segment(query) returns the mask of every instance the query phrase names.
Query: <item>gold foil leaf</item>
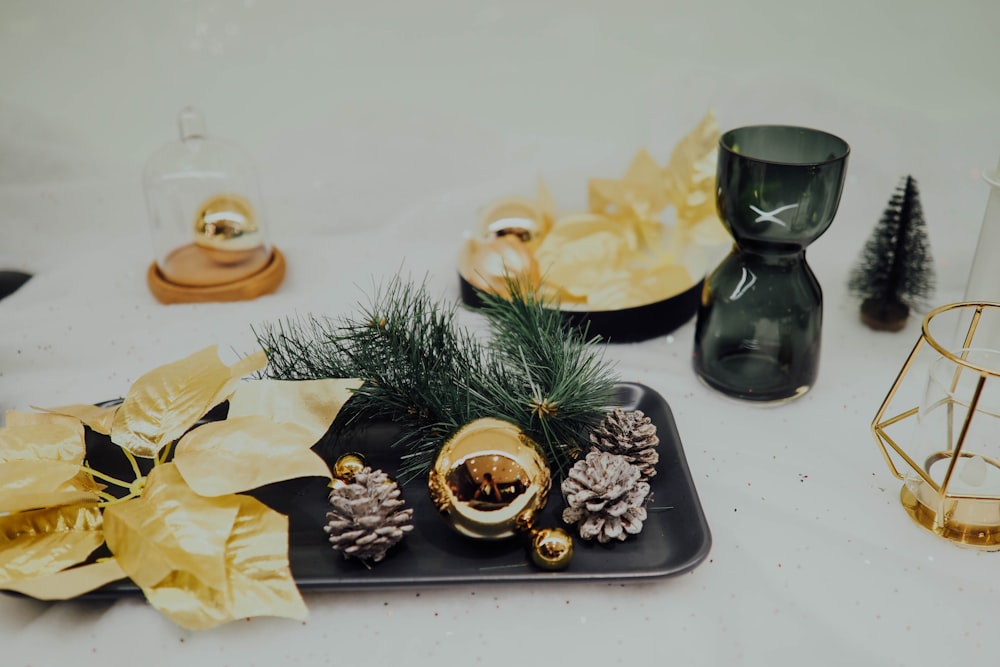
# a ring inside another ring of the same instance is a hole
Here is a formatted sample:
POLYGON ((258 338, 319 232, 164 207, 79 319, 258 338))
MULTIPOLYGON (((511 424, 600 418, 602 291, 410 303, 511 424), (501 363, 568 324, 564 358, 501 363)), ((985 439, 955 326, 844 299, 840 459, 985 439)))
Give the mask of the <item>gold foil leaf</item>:
POLYGON ((9 410, 5 413, 6 427, 18 426, 37 425, 63 424, 79 428, 79 420, 73 417, 55 414, 50 414, 47 412, 29 412, 14 410, 9 410))
POLYGON ((35 408, 56 416, 71 417, 81 422, 96 432, 105 435, 110 434, 115 413, 118 409, 118 405, 107 406, 103 407, 84 404, 76 404, 52 408, 35 408))
POLYGON ((5 588, 20 581, 50 575, 85 561, 103 542, 101 512, 95 505, 49 508, 0 516, 0 543, 3 547, 0 551, 0 588, 5 588))
POLYGON ((261 416, 229 417, 223 421, 207 423, 185 435, 178 444, 174 456, 174 463, 187 484, 194 492, 203 496, 219 496, 240 492, 283 480, 307 476, 331 477, 326 462, 309 448, 318 440, 313 430, 290 423, 278 423, 261 416))
MULTIPOLYGON (((690 227, 709 217, 717 219, 715 195, 716 163, 720 133, 713 111, 709 110, 697 127, 676 145, 663 172, 667 195, 671 203, 675 206, 678 224, 684 227, 690 227)), ((722 225, 718 222, 718 227, 723 231, 722 225)))
POLYGON ((545 237, 554 224, 556 218, 557 212, 555 201, 553 196, 543 180, 539 179, 537 187, 537 191, 536 198, 540 214, 541 229, 539 236, 539 240, 545 237))
POLYGON ((288 518, 249 496, 241 496, 241 508, 226 547, 226 559, 232 602, 229 618, 241 618, 262 615, 305 619, 307 610, 293 578, 288 560, 288 518))
POLYGON ((292 577, 288 560, 288 519, 250 496, 230 495, 213 498, 202 497, 189 488, 173 463, 156 466, 149 476, 142 498, 107 507, 105 511, 106 541, 124 571, 142 589, 150 603, 178 624, 189 629, 207 629, 235 619, 255 615, 270 615, 303 618, 307 612, 292 577))
POLYGON ((153 605, 179 625, 192 630, 205 630, 233 620, 256 616, 278 616, 303 620, 307 615, 307 610, 292 576, 287 555, 288 519, 250 496, 227 496, 229 500, 238 503, 239 511, 225 546, 226 579, 217 586, 211 586, 182 569, 175 570, 155 585, 142 587, 146 596, 153 605))
POLYGON ((15 417, 16 424, 0 429, 0 463, 18 460, 45 460, 81 464, 84 458, 85 448, 83 427, 79 422, 58 418, 49 421, 43 420, 32 423, 15 417))
POLYGON ((82 474, 78 464, 59 461, 43 460, 18 460, 0 464, 0 512, 17 512, 32 509, 97 502, 96 487, 87 475, 82 474))
POLYGON ((238 503, 230 497, 219 499, 204 498, 190 489, 172 463, 155 466, 148 476, 143 494, 137 499, 110 505, 104 510, 105 536, 108 546, 123 569, 136 584, 144 588, 155 586, 174 571, 186 571, 208 588, 218 588, 223 585, 226 577, 224 555, 225 544, 238 512, 238 503))
POLYGON ((663 264, 637 272, 633 277, 633 303, 650 303, 667 299, 691 288, 694 282, 689 271, 679 264, 663 264))
POLYGON ((622 180, 600 178, 590 179, 588 183, 589 210, 594 213, 601 213, 613 216, 620 215, 633 216, 641 220, 654 219, 669 203, 664 184, 663 170, 653 157, 645 150, 639 150, 622 180))
POLYGON ((14 591, 41 600, 66 600, 85 594, 109 583, 127 577, 116 561, 110 558, 96 562, 71 568, 56 573, 13 582, 2 587, 7 590, 14 591))
MULTIPOLYGON (((589 290, 607 280, 607 273, 619 271, 629 253, 629 243, 620 223, 603 215, 591 214, 581 214, 561 218, 539 248, 537 253, 540 269, 545 277, 545 285, 576 297, 568 299, 569 303, 587 301, 586 295, 589 290)), ((565 305, 568 301, 564 299, 560 302, 565 305)))
POLYGON ((242 377, 266 366, 266 356, 262 351, 242 359, 230 367, 225 365, 219 357, 215 346, 211 346, 182 360, 159 367, 143 375, 133 384, 115 415, 111 433, 112 441, 137 456, 154 457, 164 445, 177 439, 213 407, 228 397, 242 377))
POLYGON ((279 380, 252 380, 241 384, 230 398, 228 418, 257 415, 269 417, 276 422, 287 422, 309 430, 313 435, 312 444, 319 440, 326 432, 345 403, 362 384, 361 379, 279 380))

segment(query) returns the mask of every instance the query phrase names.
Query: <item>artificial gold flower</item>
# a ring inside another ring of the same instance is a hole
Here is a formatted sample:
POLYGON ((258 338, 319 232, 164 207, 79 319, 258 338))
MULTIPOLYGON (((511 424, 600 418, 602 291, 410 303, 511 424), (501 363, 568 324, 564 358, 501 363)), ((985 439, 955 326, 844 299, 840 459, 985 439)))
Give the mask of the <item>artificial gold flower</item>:
POLYGON ((588 211, 555 216, 550 194, 540 192, 538 203, 516 196, 494 203, 488 214, 538 219, 542 210, 550 211, 552 220, 544 226, 545 235, 532 234, 532 243, 519 246, 520 262, 502 261, 499 270, 490 271, 491 281, 472 281, 469 266, 482 267, 486 264, 471 250, 487 241, 471 238, 460 255, 460 273, 478 288, 501 294, 505 275, 521 276, 520 266, 531 266, 535 275, 540 275, 539 293, 565 310, 608 311, 640 306, 674 297, 692 287, 703 272, 703 247, 720 244, 729 238, 715 213, 715 168, 719 134, 714 115, 710 110, 697 127, 676 145, 665 168, 647 150, 638 151, 622 178, 591 178, 587 183, 588 211), (670 226, 663 221, 668 208, 674 206, 676 222, 670 226))
POLYGON ((226 366, 211 347, 145 374, 134 383, 119 406, 70 405, 37 413, 8 413, 8 426, 0 430, 0 588, 44 599, 63 599, 80 595, 127 575, 142 589, 150 603, 181 626, 201 630, 242 617, 268 615, 302 618, 307 614, 288 563, 288 518, 242 492, 275 482, 303 476, 331 477, 327 465, 311 450, 361 380, 328 380, 305 382, 239 381, 267 363, 262 351, 226 366), (134 479, 123 480, 91 467, 86 459, 83 425, 111 437, 108 447, 119 447, 132 466, 134 479), (231 403, 230 419, 199 424, 213 407, 228 399, 231 403), (91 560, 103 544, 112 557, 91 560), (136 458, 152 459, 143 467, 136 458))

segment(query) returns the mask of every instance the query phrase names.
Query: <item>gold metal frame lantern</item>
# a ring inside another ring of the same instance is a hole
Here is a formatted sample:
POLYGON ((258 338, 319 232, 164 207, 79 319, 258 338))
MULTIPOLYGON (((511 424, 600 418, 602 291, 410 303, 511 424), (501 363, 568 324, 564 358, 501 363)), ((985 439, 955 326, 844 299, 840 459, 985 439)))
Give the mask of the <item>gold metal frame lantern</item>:
POLYGON ((943 305, 930 312, 923 321, 921 334, 874 419, 870 428, 893 474, 904 483, 900 493, 901 502, 911 518, 926 529, 959 545, 989 551, 1000 550, 1000 303, 966 302, 943 305), (917 406, 887 417, 894 402, 901 402, 916 390, 920 398, 917 406), (925 372, 913 372, 929 360, 925 372), (911 428, 905 437, 897 433, 907 426, 911 428), (924 379, 923 390, 913 379, 924 379), (953 347, 941 342, 955 340, 953 347))

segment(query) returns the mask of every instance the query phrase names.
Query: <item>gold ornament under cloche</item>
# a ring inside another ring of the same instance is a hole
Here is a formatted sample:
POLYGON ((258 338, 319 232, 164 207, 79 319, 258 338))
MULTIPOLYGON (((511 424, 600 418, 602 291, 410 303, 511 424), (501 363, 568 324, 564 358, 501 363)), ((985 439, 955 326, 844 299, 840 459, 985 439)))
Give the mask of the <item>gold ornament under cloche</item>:
POLYGON ((249 300, 276 290, 284 278, 285 259, 269 244, 261 218, 261 204, 254 164, 239 147, 207 136, 203 117, 195 109, 185 108, 179 116, 180 141, 165 145, 151 157, 144 168, 143 180, 156 258, 147 275, 148 286, 160 302, 171 303, 249 300))
MULTIPOLYGON (((252 205, 245 197, 233 194, 220 194, 210 198, 199 207, 194 223, 195 245, 208 255, 211 260, 225 266, 235 266, 253 262, 258 254, 266 261, 266 250, 262 233, 258 225, 252 205)), ((248 274, 257 269, 251 269, 248 274)))
POLYGON ((467 424, 443 445, 435 461, 428 480, 432 501, 453 529, 467 537, 483 540, 503 539, 531 529, 536 515, 545 506, 551 486, 551 472, 536 443, 523 434, 514 424, 494 418, 482 418, 467 424))

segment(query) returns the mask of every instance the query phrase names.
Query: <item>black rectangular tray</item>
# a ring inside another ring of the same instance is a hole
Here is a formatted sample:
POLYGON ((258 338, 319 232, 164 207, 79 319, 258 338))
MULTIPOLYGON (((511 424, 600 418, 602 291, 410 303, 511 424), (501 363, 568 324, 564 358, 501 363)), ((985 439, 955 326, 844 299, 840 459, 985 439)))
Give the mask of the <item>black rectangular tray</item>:
MULTIPOLYGON (((658 474, 651 479, 652 498, 643 531, 623 542, 602 545, 575 538, 573 559, 567 569, 555 572, 541 570, 532 564, 527 552, 528 536, 519 536, 500 542, 478 542, 454 533, 432 504, 426 485, 417 480, 402 488, 404 500, 414 509, 414 528, 385 558, 370 569, 355 559, 345 559, 331 548, 323 528, 326 522, 328 480, 317 478, 291 480, 256 490, 250 494, 289 516, 289 558, 293 575, 301 591, 379 588, 424 587, 473 582, 509 582, 591 580, 630 580, 672 576, 693 569, 707 556, 711 545, 710 531, 689 470, 670 408, 657 392, 639 383, 617 384, 615 406, 644 412, 657 427, 660 440, 658 474)), ((362 451, 369 465, 393 474, 400 454, 388 446, 393 434, 389 425, 376 425, 332 442, 321 454, 331 463, 343 452, 362 451)), ((536 526, 565 526, 559 517, 565 504, 555 488, 536 526)), ((116 597, 141 593, 130 580, 120 580, 86 595, 90 598, 116 597)), ((89 455, 94 465, 100 448, 91 445, 89 455)))

